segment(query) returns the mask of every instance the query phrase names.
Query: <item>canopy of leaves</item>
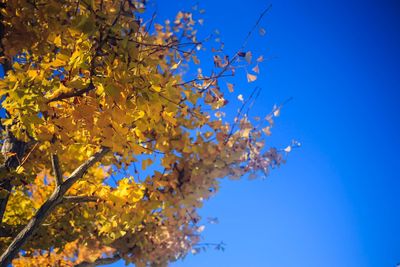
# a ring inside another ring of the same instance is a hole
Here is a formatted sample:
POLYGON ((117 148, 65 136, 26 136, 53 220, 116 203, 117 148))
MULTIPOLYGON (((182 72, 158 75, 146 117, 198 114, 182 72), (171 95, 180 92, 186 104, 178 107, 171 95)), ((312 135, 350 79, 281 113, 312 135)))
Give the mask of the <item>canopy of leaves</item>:
MULTIPOLYGON (((215 56, 216 73, 206 77, 200 73, 191 80, 183 80, 182 67, 200 64, 195 52, 203 45, 196 37, 195 21, 191 13, 179 12, 173 20, 161 25, 139 18, 145 7, 141 1, 81 0, 9 0, 1 4, 2 63, 7 72, 0 84, 1 104, 7 115, 2 119, 3 148, 4 162, 2 166, 0 196, 4 208, 0 208, 1 220, 0 249, 1 253, 13 247, 13 240, 23 238, 17 250, 24 251, 13 259, 13 266, 91 266, 120 259, 142 266, 162 266, 183 256, 198 243, 201 228, 197 211, 204 201, 218 191, 218 178, 228 177, 238 178, 247 173, 265 172, 282 162, 282 157, 275 148, 265 149, 263 138, 270 133, 270 129, 252 125, 246 116, 239 116, 231 125, 218 118, 213 118, 209 110, 216 110, 227 104, 219 84, 223 74, 234 70, 234 61, 241 57, 250 63, 252 54, 238 53, 231 58, 215 56), (110 182, 110 177, 116 172, 123 174, 126 170, 151 174, 140 180, 129 174, 115 182, 110 182), (23 149, 15 150, 18 143, 23 149)), ((253 73, 246 76, 251 83, 257 78, 253 73)), ((270 122, 279 109, 275 109, 267 118, 270 122)), ((233 91, 233 84, 228 84, 229 91, 233 91)), ((253 72, 259 73, 258 64, 253 72)))

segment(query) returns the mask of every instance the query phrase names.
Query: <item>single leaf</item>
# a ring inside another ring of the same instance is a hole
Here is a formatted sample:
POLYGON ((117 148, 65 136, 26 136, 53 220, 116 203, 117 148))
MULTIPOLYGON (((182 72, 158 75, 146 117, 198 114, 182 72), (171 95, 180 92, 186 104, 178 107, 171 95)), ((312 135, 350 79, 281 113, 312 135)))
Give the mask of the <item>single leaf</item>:
POLYGON ((253 52, 250 51, 246 52, 245 56, 245 60, 246 60, 248 64, 251 64, 252 58, 252 53, 253 52))
POLYGON ((249 73, 247 73, 247 78, 248 82, 254 82, 257 78, 257 76, 249 73))
POLYGON ((61 36, 59 35, 57 35, 54 40, 54 44, 58 47, 61 47, 62 43, 61 42, 61 36))
POLYGON ((234 85, 230 83, 227 83, 227 86, 230 93, 232 93, 234 90, 234 85))
POLYGON ((274 108, 273 116, 274 115, 276 117, 278 117, 280 114, 280 108, 274 108))
POLYGON ((291 152, 292 148, 291 146, 288 146, 283 150, 288 153, 291 152))
POLYGON ((259 68, 258 63, 253 69, 252 67, 252 71, 258 74, 259 74, 260 70, 259 72, 259 68))
POLYGON ((272 135, 271 134, 271 126, 266 126, 268 127, 265 127, 261 130, 268 136, 272 135))

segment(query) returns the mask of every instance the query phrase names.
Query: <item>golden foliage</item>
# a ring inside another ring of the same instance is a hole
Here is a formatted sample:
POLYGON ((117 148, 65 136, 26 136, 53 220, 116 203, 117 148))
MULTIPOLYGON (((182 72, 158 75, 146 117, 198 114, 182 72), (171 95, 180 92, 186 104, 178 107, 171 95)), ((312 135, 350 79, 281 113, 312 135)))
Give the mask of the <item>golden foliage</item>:
MULTIPOLYGON (((3 98, 2 106, 9 116, 1 121, 19 139, 36 144, 19 169, 19 182, 15 182, 2 223, 18 228, 25 225, 57 186, 51 170, 51 154, 58 154, 63 177, 67 177, 80 164, 102 147, 108 147, 112 150, 67 192, 68 196, 81 197, 79 201, 61 202, 23 248, 24 253, 12 262, 16 266, 73 266, 81 262, 93 262, 105 255, 120 255, 126 262, 133 262, 138 266, 146 266, 150 263, 162 265, 186 254, 199 241, 197 208, 218 190, 218 178, 228 177, 237 178, 247 173, 260 170, 265 172, 282 161, 280 154, 273 150, 263 153, 262 134, 244 116, 232 125, 212 118, 203 106, 219 109, 227 103, 217 83, 232 62, 219 58, 216 64, 222 71, 220 75, 207 77, 201 75, 186 83, 178 70, 192 61, 196 64, 201 63, 194 53, 201 43, 196 37, 195 22, 190 13, 179 12, 174 21, 154 25, 155 31, 151 32, 136 15, 144 9, 141 1, 76 0, 50 1, 9 0, 1 11, 4 27, 3 46, 5 59, 13 60, 12 68, 0 83, 0 93, 3 98), (115 183, 109 183, 112 173, 135 168, 140 161, 141 171, 153 173, 140 180, 128 175, 115 183), (186 43, 177 38, 183 32, 186 43)), ((0 241, 1 252, 5 249, 11 239, 2 237, 0 241)), ((250 82, 256 81, 256 76, 248 73, 247 77, 250 82)), ((244 59, 250 63, 252 54, 247 52, 244 59)), ((263 128, 268 136, 271 128, 263 128)), ((233 84, 228 84, 229 90, 233 92, 233 84)), ((253 71, 259 73, 258 65, 253 71)))

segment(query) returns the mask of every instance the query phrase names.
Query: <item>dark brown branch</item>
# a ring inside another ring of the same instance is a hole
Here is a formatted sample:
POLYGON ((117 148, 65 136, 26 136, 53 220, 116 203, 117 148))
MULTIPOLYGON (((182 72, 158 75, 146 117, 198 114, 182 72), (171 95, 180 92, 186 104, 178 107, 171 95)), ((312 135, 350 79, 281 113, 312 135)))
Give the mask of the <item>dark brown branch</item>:
MULTIPOLYGON (((12 189, 11 181, 8 179, 7 179, 3 181, 0 181, 0 190, 4 190, 7 191, 5 196, 1 198, 0 199, 0 225, 2 225, 2 220, 5 212, 9 197, 10 193, 12 189)), ((5 167, 1 165, 1 169, 5 169, 7 171, 5 167)))
POLYGON ((87 87, 76 91, 66 93, 62 93, 56 97, 52 98, 47 101, 47 103, 49 103, 66 99, 74 97, 82 96, 84 94, 89 92, 94 89, 96 88, 94 86, 91 82, 87 87))
POLYGON ((177 87, 192 83, 202 81, 210 81, 210 80, 214 81, 218 79, 218 78, 227 77, 231 77, 235 75, 231 74, 228 74, 222 75, 223 74, 216 76, 205 77, 201 78, 195 78, 191 80, 184 82, 171 85, 174 87, 177 87))
POLYGON ((56 154, 52 154, 51 156, 52 166, 56 180, 56 186, 57 186, 61 185, 63 181, 61 168, 60 168, 58 156, 56 154))
MULTIPOLYGON (((4 24, 0 22, 0 51, 0 57, 2 57, 5 55, 4 52, 4 47, 2 43, 2 39, 4 38, 5 34, 5 28, 4 24)), ((8 71, 11 70, 11 61, 6 58, 5 58, 2 64, 3 65, 4 75, 5 76, 8 71)), ((4 9, 6 8, 6 3, 1 3, 0 9, 4 9)), ((0 21, 3 21, 3 16, 4 15, 0 14, 0 21)))
MULTIPOLYGON (((6 196, 2 198, 0 198, 0 224, 2 224, 2 220, 5 212, 9 197, 9 192, 11 192, 12 188, 12 186, 9 178, 3 179, 6 174, 8 173, 9 169, 7 165, 7 163, 6 163, 2 165, 1 164, 0 171, 0 190, 6 190, 7 192, 6 196)), ((4 24, 0 22, 0 56, 3 57, 4 55, 4 47, 2 43, 2 39, 4 38, 5 32, 5 28, 4 24)), ((9 60, 5 58, 2 64, 4 73, 5 77, 7 73, 11 68, 11 64, 9 60)), ((6 152, 8 151, 3 148, 6 148, 5 145, 6 140, 7 142, 7 137, 9 137, 8 131, 6 139, 3 144, 2 149, 2 153, 6 152)), ((7 8, 6 7, 6 3, 1 3, 1 9, 7 8)), ((1 15, 0 13, 0 21, 2 21, 3 17, 2 13, 1 15)))
POLYGON ((66 203, 77 203, 92 202, 96 202, 99 198, 95 196, 64 196, 63 201, 61 202, 66 203))
POLYGON ((114 263, 122 258, 121 257, 121 256, 117 254, 112 257, 108 258, 100 258, 96 260, 93 262, 83 262, 76 265, 73 267, 93 267, 97 266, 106 265, 114 263))
POLYGON ((0 258, 0 266, 8 266, 15 257, 21 248, 35 232, 43 222, 48 216, 62 200, 65 194, 73 184, 85 174, 89 168, 99 161, 100 161, 103 156, 111 150, 109 148, 103 147, 100 151, 96 153, 91 157, 84 163, 74 170, 73 172, 62 184, 55 188, 54 192, 52 194, 47 200, 38 210, 21 232, 17 235, 8 247, 0 258))
POLYGON ((17 226, 5 224, 3 223, 0 227, 0 237, 15 237, 18 233, 18 232, 22 230, 23 226, 24 225, 15 225, 17 226))
POLYGON ((27 143, 17 140, 12 133, 7 127, 5 130, 5 137, 2 146, 1 151, 6 161, 0 166, 0 189, 7 191, 6 197, 0 198, 0 224, 5 212, 8 201, 9 195, 12 189, 11 181, 12 177, 9 177, 9 172, 14 169, 20 165, 27 146, 27 143))

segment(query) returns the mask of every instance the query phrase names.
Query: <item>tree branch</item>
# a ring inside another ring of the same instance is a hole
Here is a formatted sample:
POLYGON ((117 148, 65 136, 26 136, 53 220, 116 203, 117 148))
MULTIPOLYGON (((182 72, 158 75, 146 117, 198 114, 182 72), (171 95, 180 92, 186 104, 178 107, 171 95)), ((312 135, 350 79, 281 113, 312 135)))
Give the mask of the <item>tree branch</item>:
POLYGON ((59 159, 57 155, 56 154, 52 154, 51 157, 52 166, 56 180, 56 186, 57 186, 61 185, 63 181, 61 167, 60 169, 59 159))
POLYGON ((62 186, 67 186, 68 190, 76 181, 82 177, 87 170, 97 162, 106 154, 111 150, 107 147, 102 147, 100 151, 96 153, 84 163, 80 166, 63 182, 62 186))
POLYGON ((121 256, 117 254, 112 257, 108 258, 100 258, 96 260, 93 262, 83 262, 76 265, 73 267, 93 267, 97 266, 106 265, 114 263, 122 258, 121 257, 121 256))
POLYGON ((47 103, 49 103, 66 99, 78 96, 81 96, 86 93, 91 91, 92 90, 96 88, 94 86, 91 82, 87 87, 79 90, 67 93, 62 93, 56 97, 52 98, 47 101, 47 103))
POLYGON ((0 181, 0 190, 4 190, 7 191, 5 196, 0 198, 0 225, 2 225, 2 220, 5 212, 9 197, 10 193, 12 189, 11 181, 8 179, 7 179, 3 181, 0 181))
POLYGON ((8 266, 15 257, 21 248, 35 232, 39 227, 42 223, 55 208, 62 200, 65 194, 74 183, 79 179, 86 173, 88 169, 101 159, 104 155, 110 151, 110 148, 103 147, 100 151, 96 153, 85 162, 73 171, 73 172, 61 185, 57 186, 52 194, 42 206, 38 209, 36 213, 31 219, 21 232, 17 235, 8 247, 0 258, 0 266, 8 266))
MULTIPOLYGON (((52 98, 47 101, 47 104, 53 102, 62 100, 74 97, 82 96, 82 95, 91 91, 96 88, 92 82, 91 77, 90 79, 91 81, 87 87, 73 92, 66 93, 62 93, 56 97, 52 98)), ((93 65, 96 57, 98 56, 101 49, 108 39, 112 29, 120 18, 124 3, 125 2, 121 2, 119 11, 118 12, 112 23, 110 28, 108 30, 104 39, 99 40, 99 44, 97 48, 96 49, 94 57, 91 61, 91 75, 93 75, 93 65)), ((95 15, 97 16, 96 12, 88 5, 83 1, 81 3, 87 8, 95 15)))
POLYGON ((0 237, 13 237, 17 235, 19 231, 23 228, 23 225, 11 225, 5 224, 3 223, 0 227, 0 237))
POLYGON ((263 18, 266 14, 267 13, 272 9, 272 5, 271 3, 268 7, 263 10, 256 22, 248 33, 239 51, 242 51, 246 46, 251 36, 256 29, 258 25, 259 25, 263 18))
POLYGON ((21 159, 25 153, 26 147, 27 147, 27 143, 17 140, 9 129, 10 128, 6 127, 5 132, 5 137, 2 144, 1 151, 6 161, 0 166, 0 175, 3 177, 0 177, 0 189, 6 190, 8 193, 4 198, 0 198, 0 224, 3 218, 8 201, 9 196, 13 186, 12 187, 11 181, 12 177, 9 177, 9 172, 17 167, 21 164, 21 159))
POLYGON ((96 202, 99 198, 95 196, 64 196, 63 201, 61 202, 66 203, 79 203, 92 202, 96 202))

